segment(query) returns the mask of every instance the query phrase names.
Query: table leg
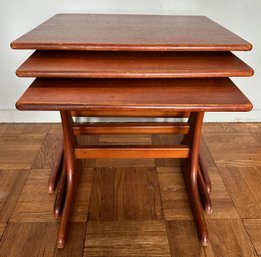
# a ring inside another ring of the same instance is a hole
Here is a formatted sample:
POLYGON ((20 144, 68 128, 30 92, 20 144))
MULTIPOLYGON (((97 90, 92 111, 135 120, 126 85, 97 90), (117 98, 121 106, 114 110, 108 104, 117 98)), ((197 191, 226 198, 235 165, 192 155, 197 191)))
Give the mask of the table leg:
POLYGON ((198 236, 203 246, 208 245, 209 235, 208 237, 208 232, 207 228, 202 209, 199 192, 200 178, 199 180, 198 165, 199 151, 201 132, 204 114, 204 112, 198 112, 196 113, 191 113, 189 121, 191 125, 191 129, 190 134, 186 135, 183 141, 189 144, 191 148, 191 154, 189 158, 184 161, 183 166, 183 173, 186 186, 190 201, 195 223, 197 230, 198 236))
POLYGON ((207 171, 207 167, 205 163, 204 158, 203 159, 202 154, 199 154, 199 165, 203 179, 204 179, 208 193, 212 192, 211 191, 211 187, 212 187, 210 179, 207 171))
POLYGON ((207 188, 206 184, 202 175, 202 172, 199 165, 198 168, 198 184, 200 196, 203 206, 204 210, 206 214, 211 214, 212 212, 212 204, 209 193, 207 189, 207 188))
POLYGON ((63 165, 62 172, 60 180, 59 188, 57 193, 55 202, 54 207, 54 214, 55 218, 57 218, 61 217, 64 205, 64 202, 66 194, 67 173, 67 171, 66 160, 64 156, 63 162, 63 165))
POLYGON ((64 137, 64 153, 66 157, 67 174, 66 193, 62 215, 59 229, 57 237, 57 248, 64 248, 69 228, 70 219, 72 214, 75 192, 77 187, 77 183, 79 178, 79 171, 76 166, 76 162, 74 154, 75 140, 72 131, 72 119, 69 112, 61 111, 61 115, 64 137))
POLYGON ((59 147, 59 153, 57 159, 56 159, 52 170, 49 178, 48 187, 48 192, 50 193, 54 193, 55 190, 59 181, 62 172, 63 166, 63 155, 64 149, 63 151, 63 146, 62 143, 59 147))

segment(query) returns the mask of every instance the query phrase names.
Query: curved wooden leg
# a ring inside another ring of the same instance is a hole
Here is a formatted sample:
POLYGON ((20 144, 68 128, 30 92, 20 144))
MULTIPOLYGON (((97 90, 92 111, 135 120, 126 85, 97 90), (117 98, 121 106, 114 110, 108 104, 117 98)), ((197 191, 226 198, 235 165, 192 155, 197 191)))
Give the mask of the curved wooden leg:
POLYGON ((60 180, 59 188, 57 193, 55 202, 54 207, 54 214, 55 218, 59 218, 61 217, 64 205, 64 202, 66 194, 67 173, 67 170, 66 161, 64 157, 63 161, 63 165, 62 172, 60 180))
POLYGON ((207 169, 207 167, 203 158, 201 154, 199 152, 199 164, 202 176, 204 180, 206 185, 207 191, 209 193, 211 192, 212 184, 211 186, 211 181, 208 174, 207 169))
POLYGON ((202 209, 198 187, 199 176, 198 171, 198 160, 201 131, 204 116, 204 112, 199 112, 197 113, 191 113, 189 120, 191 124, 191 131, 183 141, 189 143, 191 147, 191 153, 189 158, 184 162, 183 167, 183 173, 185 182, 191 205, 193 215, 195 224, 197 229, 198 236, 203 246, 207 246, 209 238, 207 228, 202 209))
POLYGON ((198 183, 199 191, 203 206, 204 210, 206 214, 211 214, 212 212, 212 203, 209 194, 208 190, 203 177, 201 171, 200 167, 198 165, 198 183))
POLYGON ((59 153, 57 158, 55 162, 49 178, 48 187, 48 191, 51 195, 52 192, 53 194, 55 190, 59 181, 62 172, 63 166, 63 155, 64 149, 63 151, 63 146, 61 143, 61 146, 59 148, 59 153))
POLYGON ((72 119, 69 112, 61 111, 61 115, 63 128, 64 138, 64 153, 66 158, 67 174, 66 194, 64 202, 63 213, 62 211, 61 221, 57 237, 57 248, 64 248, 66 239, 68 233, 70 220, 73 208, 74 200, 75 193, 79 176, 79 170, 77 170, 75 157, 74 152, 75 145, 76 143, 72 131, 72 119))

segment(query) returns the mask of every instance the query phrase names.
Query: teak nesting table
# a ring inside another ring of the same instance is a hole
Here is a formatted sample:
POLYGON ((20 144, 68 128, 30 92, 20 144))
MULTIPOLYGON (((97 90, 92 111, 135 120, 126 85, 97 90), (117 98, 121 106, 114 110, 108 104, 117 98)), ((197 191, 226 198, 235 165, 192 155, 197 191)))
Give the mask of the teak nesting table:
POLYGON ((182 168, 197 230, 199 239, 205 247, 208 243, 208 232, 203 212, 212 213, 212 208, 210 196, 211 184, 203 157, 199 152, 202 123, 205 112, 224 112, 251 111, 252 104, 228 77, 253 76, 253 70, 230 51, 251 51, 251 44, 207 18, 200 16, 117 15, 85 14, 58 14, 10 44, 13 49, 33 49, 37 50, 18 68, 16 74, 21 77, 37 77, 32 84, 18 101, 16 107, 20 110, 45 110, 60 111, 64 136, 63 149, 50 176, 49 192, 54 192, 59 180, 59 187, 54 208, 55 216, 61 219, 58 233, 57 246, 63 249, 67 235, 80 168, 76 159, 89 158, 184 158, 182 168), (79 146, 76 142, 76 136, 86 134, 185 134, 180 145, 131 145, 125 146, 113 145, 109 146, 95 145, 79 146), (188 119, 176 122, 80 123, 76 122, 72 117, 182 117, 188 119))

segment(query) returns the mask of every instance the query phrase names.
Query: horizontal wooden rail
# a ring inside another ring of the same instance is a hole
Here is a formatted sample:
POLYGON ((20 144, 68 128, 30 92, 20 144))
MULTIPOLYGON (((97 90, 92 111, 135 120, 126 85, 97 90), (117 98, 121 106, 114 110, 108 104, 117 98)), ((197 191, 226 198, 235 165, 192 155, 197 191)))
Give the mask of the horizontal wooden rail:
POLYGON ((107 145, 95 145, 91 146, 82 146, 75 149, 75 155, 77 159, 94 158, 188 158, 189 156, 190 148, 186 145, 174 145, 170 146, 156 145, 126 145, 128 146, 118 145, 109 146, 107 145))
POLYGON ((151 113, 147 112, 146 113, 145 115, 144 111, 142 114, 142 110, 139 114, 137 111, 133 112, 133 110, 126 111, 122 110, 116 110, 118 111, 112 113, 104 111, 105 112, 102 111, 98 112, 85 110, 83 111, 71 111, 72 116, 75 117, 122 117, 158 117, 156 116, 163 117, 182 118, 188 118, 190 114, 190 112, 183 112, 175 111, 170 113, 166 113, 166 115, 163 114, 156 111, 152 111, 151 113))
POLYGON ((73 129, 74 135, 96 135, 103 134, 107 135, 120 134, 188 134, 190 126, 189 123, 185 122, 168 123, 166 122, 162 123, 150 122, 146 122, 140 123, 132 122, 124 123, 87 123, 79 124, 75 123, 73 129))

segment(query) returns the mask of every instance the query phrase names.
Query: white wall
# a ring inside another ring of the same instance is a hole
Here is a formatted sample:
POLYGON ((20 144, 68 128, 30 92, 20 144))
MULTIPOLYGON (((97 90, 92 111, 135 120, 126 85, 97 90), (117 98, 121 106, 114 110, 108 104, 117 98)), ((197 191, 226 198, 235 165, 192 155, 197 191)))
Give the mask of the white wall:
POLYGON ((241 52, 236 54, 256 70, 253 78, 236 78, 234 80, 243 92, 247 95, 254 105, 254 110, 249 113, 210 113, 206 116, 206 120, 211 121, 261 121, 261 10, 261 0, 221 0, 217 1, 201 0, 98 0, 94 1, 88 0, 47 0, 43 1, 29 0, 0 0, 0 110, 0 122, 11 122, 58 121, 60 116, 56 113, 24 112, 17 112, 14 107, 16 101, 32 80, 17 78, 15 75, 16 68, 28 57, 31 52, 22 50, 11 50, 9 46, 10 42, 27 32, 47 19, 57 13, 65 12, 96 13, 126 13, 184 15, 205 15, 229 29, 252 43, 255 48, 250 52, 241 52))

